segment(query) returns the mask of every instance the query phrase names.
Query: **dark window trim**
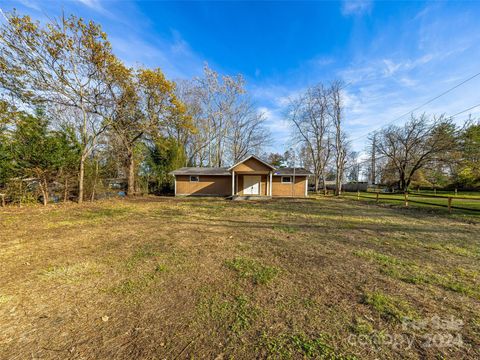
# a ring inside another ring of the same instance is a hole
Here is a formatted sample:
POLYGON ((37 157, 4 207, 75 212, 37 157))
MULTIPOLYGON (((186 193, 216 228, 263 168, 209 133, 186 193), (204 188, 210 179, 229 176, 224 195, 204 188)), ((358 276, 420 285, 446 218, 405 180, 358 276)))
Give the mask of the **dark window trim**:
POLYGON ((292 176, 281 176, 281 183, 284 184, 291 184, 292 182, 292 176), (290 180, 288 181, 284 181, 284 178, 288 178, 290 180))

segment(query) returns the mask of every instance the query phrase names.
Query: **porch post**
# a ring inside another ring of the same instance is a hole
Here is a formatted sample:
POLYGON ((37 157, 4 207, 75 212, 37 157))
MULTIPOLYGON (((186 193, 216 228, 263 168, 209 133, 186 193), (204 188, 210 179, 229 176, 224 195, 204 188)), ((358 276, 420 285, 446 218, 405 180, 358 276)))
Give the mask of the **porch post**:
POLYGON ((232 198, 235 194, 235 172, 236 171, 232 170, 232 185, 231 183, 232 189, 231 187, 232 198))
POLYGON ((270 171, 269 174, 269 196, 272 196, 272 171, 270 171))

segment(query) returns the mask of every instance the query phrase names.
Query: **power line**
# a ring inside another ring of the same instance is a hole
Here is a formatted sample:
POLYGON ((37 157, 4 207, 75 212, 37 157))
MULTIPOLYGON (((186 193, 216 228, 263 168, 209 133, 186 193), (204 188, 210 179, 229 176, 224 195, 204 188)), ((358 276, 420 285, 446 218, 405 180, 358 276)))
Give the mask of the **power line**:
POLYGON ((480 102, 479 104, 473 106, 467 109, 461 111, 451 116, 449 116, 449 118, 453 118, 456 117, 456 116, 471 110, 475 108, 480 106, 480 102))
MULTIPOLYGON (((466 83, 472 80, 480 75, 480 72, 477 73, 464 80, 458 84, 452 87, 431 99, 418 106, 411 110, 405 113, 391 121, 374 130, 364 134, 358 137, 351 139, 351 141, 354 141, 362 138, 369 135, 371 133, 380 129, 397 121, 407 115, 412 114, 412 113, 429 104, 441 97, 461 86, 466 83)), ((468 111, 470 109, 468 109, 464 111, 468 111)))

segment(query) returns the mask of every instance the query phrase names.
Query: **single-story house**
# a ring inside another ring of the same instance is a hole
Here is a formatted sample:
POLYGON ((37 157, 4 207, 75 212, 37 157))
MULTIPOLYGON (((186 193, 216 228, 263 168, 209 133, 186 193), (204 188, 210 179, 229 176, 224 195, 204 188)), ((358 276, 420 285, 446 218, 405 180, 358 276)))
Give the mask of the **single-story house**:
POLYGON ((175 179, 175 196, 207 196, 242 197, 306 197, 308 193, 308 176, 312 174, 304 168, 276 168, 260 159, 254 155, 250 155, 241 161, 230 167, 184 167, 171 172, 175 179))

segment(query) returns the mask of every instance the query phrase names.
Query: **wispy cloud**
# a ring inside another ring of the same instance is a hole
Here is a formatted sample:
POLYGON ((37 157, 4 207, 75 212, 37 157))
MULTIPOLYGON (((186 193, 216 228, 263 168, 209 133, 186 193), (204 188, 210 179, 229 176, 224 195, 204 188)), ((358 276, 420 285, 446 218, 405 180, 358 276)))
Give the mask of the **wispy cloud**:
POLYGON ((102 6, 100 1, 98 0, 76 0, 80 3, 94 10, 99 11, 103 11, 103 6, 102 6))
POLYGON ((355 15, 357 16, 362 15, 371 11, 373 4, 371 0, 343 0, 341 9, 342 13, 344 16, 355 15))

